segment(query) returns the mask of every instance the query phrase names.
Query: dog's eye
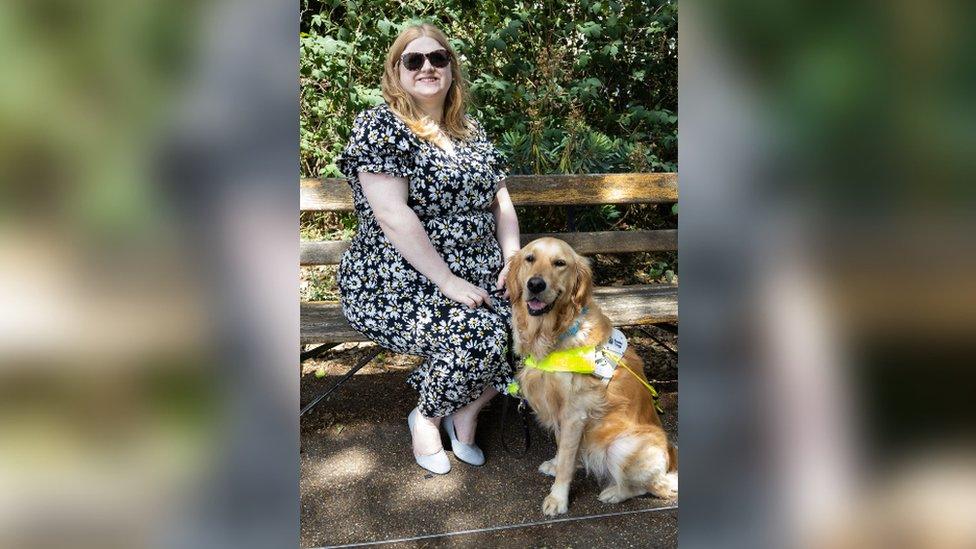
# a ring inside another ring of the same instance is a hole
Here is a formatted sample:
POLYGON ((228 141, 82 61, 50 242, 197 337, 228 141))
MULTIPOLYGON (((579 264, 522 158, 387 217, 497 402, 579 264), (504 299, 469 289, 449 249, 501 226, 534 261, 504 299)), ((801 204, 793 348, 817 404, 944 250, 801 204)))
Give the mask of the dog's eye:
POLYGON ((534 262, 534 258, 535 259, 533 255, 527 255, 525 259, 526 262, 530 263, 534 262))
POLYGON ((565 261, 561 259, 558 259, 554 261, 554 265, 557 266, 561 267, 566 265, 566 263, 565 261))

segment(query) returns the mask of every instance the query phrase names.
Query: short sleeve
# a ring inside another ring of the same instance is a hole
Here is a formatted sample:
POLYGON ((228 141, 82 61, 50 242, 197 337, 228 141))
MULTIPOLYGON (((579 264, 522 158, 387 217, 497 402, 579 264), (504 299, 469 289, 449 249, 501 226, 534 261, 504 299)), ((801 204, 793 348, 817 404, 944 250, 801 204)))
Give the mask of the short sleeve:
POLYGON ((501 180, 507 177, 509 172, 507 156, 502 152, 493 146, 491 148, 493 158, 491 162, 493 168, 496 173, 496 180, 501 180))
POLYGON ((358 172, 379 173, 408 178, 413 174, 413 161, 410 149, 410 139, 405 129, 390 118, 393 114, 380 112, 378 107, 361 112, 355 119, 348 143, 337 160, 337 165, 342 173, 348 178, 356 177, 358 172))
POLYGON ((495 183, 496 193, 500 184, 509 174, 508 161, 504 153, 497 149, 487 136, 483 128, 479 123, 477 127, 477 139, 482 140, 485 152, 486 161, 492 173, 493 182, 495 183))

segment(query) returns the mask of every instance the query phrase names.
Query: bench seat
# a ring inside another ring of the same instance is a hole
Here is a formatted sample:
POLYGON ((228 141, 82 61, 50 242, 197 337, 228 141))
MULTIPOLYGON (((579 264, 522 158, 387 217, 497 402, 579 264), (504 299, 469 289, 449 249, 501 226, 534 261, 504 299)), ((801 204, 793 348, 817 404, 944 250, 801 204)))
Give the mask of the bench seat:
MULTIPOLYGON (((634 286, 598 287, 593 291, 595 299, 616 326, 642 325, 677 322, 678 316, 677 302, 678 296, 678 285, 632 285, 634 286)), ((339 302, 301 302, 301 344, 336 343, 365 341, 362 335, 351 328, 342 313, 339 302)))

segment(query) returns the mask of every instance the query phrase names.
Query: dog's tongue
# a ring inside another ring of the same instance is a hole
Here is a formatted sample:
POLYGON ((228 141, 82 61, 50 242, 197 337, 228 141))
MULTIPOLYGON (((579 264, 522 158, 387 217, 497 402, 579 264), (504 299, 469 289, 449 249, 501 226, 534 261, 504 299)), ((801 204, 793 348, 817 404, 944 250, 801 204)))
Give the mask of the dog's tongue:
POLYGON ((546 304, 542 301, 538 299, 532 299, 527 302, 528 307, 533 310, 540 310, 545 308, 546 304))

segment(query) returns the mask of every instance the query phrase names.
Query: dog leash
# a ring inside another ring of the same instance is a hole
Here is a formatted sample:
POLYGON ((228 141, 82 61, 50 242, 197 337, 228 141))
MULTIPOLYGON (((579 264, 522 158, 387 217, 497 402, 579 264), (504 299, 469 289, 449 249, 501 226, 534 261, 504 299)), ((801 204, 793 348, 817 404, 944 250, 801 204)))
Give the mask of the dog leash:
MULTIPOLYGON (((531 447, 531 422, 525 400, 519 394, 519 387, 517 381, 512 381, 507 387, 504 395, 504 402, 502 410, 500 436, 503 448, 507 453, 516 457, 523 457, 528 454, 531 447), (516 409, 518 414, 521 418, 523 427, 523 450, 519 452, 514 451, 509 445, 506 438, 508 419, 508 413, 513 400, 518 401, 516 409)), ((512 334, 509 330, 507 357, 509 364, 516 364, 513 346, 512 334)), ((503 296, 505 288, 498 288, 487 292, 498 300, 506 300, 503 296)), ((493 305, 489 305, 488 309, 497 314, 503 316, 493 305)))
POLYGON ((503 448, 508 454, 518 457, 523 457, 528 454, 531 446, 531 425, 526 405, 524 399, 511 395, 505 395, 501 420, 501 432, 500 436, 503 448), (523 427, 524 445, 524 449, 519 452, 514 451, 510 448, 506 439, 506 434, 507 416, 512 400, 518 400, 517 413, 521 416, 523 427))

